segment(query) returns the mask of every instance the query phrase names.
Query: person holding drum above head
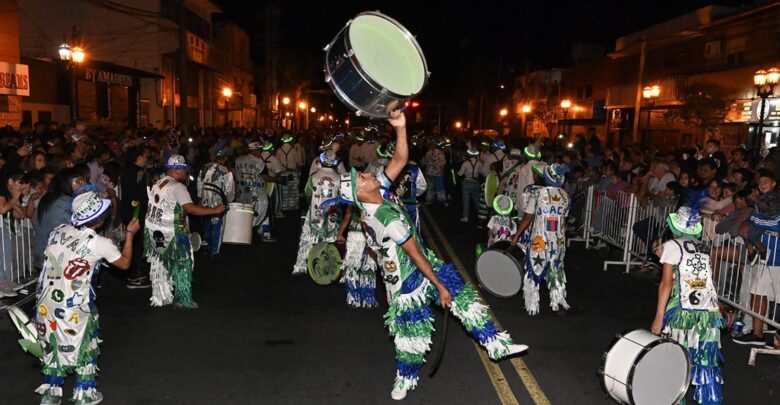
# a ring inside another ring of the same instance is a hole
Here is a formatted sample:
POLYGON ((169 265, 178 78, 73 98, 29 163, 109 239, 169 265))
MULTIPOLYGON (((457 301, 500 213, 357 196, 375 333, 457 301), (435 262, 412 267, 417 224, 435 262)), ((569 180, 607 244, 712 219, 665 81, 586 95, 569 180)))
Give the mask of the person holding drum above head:
POLYGON ((691 375, 691 383, 694 387, 694 400, 702 404, 719 404, 723 402, 722 388, 723 380, 720 368, 723 358, 720 349, 720 330, 723 326, 723 317, 720 313, 712 277, 712 271, 708 247, 699 240, 702 230, 702 225, 698 207, 699 201, 691 201, 688 206, 681 206, 676 213, 670 213, 667 219, 668 228, 665 242, 658 253, 663 267, 663 275, 659 285, 657 307, 651 330, 655 335, 666 334, 687 348, 692 362, 691 375))
MULTIPOLYGON (((252 220, 252 227, 259 227, 263 223, 267 216, 273 215, 273 212, 269 212, 269 199, 265 180, 272 178, 266 174, 266 164, 262 157, 262 147, 261 143, 255 141, 248 144, 248 153, 235 160, 237 186, 236 201, 240 203, 251 204, 255 214, 252 220)), ((257 228, 257 232, 261 235, 263 242, 275 242, 269 231, 267 236, 262 234, 262 228, 257 228)))
MULTIPOLYGON (((207 207, 215 207, 218 205, 232 202, 235 197, 235 182, 232 171, 226 166, 230 158, 223 148, 216 153, 214 162, 208 163, 202 170, 197 182, 197 193, 200 200, 200 205, 207 207), (222 196, 213 188, 217 187, 227 198, 227 202, 222 200, 222 196)), ((218 255, 222 242, 224 215, 219 216, 205 217, 203 224, 204 239, 207 243, 210 251, 212 255, 218 255)))
POLYGON ((526 345, 513 344, 507 332, 498 332, 490 317, 487 306, 480 302, 473 285, 465 282, 453 265, 441 262, 430 249, 423 247, 417 237, 417 231, 413 222, 404 209, 395 203, 383 198, 380 187, 383 179, 397 177, 406 165, 408 158, 408 146, 406 137, 405 118, 402 112, 396 111, 390 114, 390 122, 397 132, 396 148, 393 157, 380 178, 372 173, 358 172, 353 169, 349 175, 343 175, 341 183, 341 197, 352 202, 363 211, 367 242, 378 255, 386 289, 390 298, 390 307, 384 317, 396 347, 396 374, 391 396, 395 400, 405 399, 408 391, 416 387, 433 331, 433 318, 429 303, 438 300, 443 307, 461 320, 468 331, 486 348, 491 359, 497 360, 528 350, 526 345))
POLYGON ((312 246, 320 242, 336 242, 340 221, 339 207, 335 204, 322 204, 337 197, 339 186, 339 175, 337 171, 340 161, 332 151, 325 151, 320 154, 319 160, 322 167, 313 174, 309 180, 312 191, 312 197, 309 209, 306 215, 301 232, 297 259, 292 273, 293 275, 306 274, 308 257, 312 246))
POLYGON ((187 215, 203 216, 220 215, 224 212, 226 207, 222 204, 212 207, 206 207, 194 204, 186 187, 182 182, 187 178, 189 166, 182 155, 172 155, 164 166, 167 174, 154 184, 148 192, 149 206, 145 220, 144 233, 144 253, 151 267, 152 295, 150 299, 151 306, 162 306, 174 303, 177 308, 196 309, 197 305, 192 299, 191 283, 194 263, 187 215))
POLYGON ((512 246, 516 245, 525 232, 529 230, 527 237, 520 246, 525 251, 525 275, 523 285, 523 291, 525 306, 529 315, 539 314, 540 283, 545 280, 549 290, 551 308, 560 315, 565 314, 569 306, 566 300, 566 279, 564 269, 564 261, 566 248, 565 225, 570 206, 568 193, 562 189, 564 178, 562 167, 554 163, 541 169, 538 165, 533 167, 534 179, 544 179, 545 186, 528 185, 522 196, 524 203, 522 204, 524 213, 519 228, 512 241, 512 246))

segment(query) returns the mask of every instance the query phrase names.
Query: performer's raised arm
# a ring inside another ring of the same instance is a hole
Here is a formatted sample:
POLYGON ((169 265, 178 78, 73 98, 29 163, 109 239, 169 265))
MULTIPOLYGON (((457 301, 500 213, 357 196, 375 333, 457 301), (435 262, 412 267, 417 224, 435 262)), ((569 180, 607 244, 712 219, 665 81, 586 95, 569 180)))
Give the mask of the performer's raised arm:
POLYGON ((399 110, 391 112, 388 120, 395 130, 396 134, 396 139, 395 150, 392 158, 384 171, 387 178, 393 183, 408 163, 409 157, 409 153, 407 139, 406 122, 405 115, 399 110))

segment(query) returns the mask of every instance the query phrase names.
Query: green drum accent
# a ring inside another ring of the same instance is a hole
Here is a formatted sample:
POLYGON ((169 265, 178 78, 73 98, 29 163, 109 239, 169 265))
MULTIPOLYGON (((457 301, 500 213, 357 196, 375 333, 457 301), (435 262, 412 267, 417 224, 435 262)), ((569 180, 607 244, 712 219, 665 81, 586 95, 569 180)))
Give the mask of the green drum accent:
POLYGON ((487 176, 484 187, 485 199, 486 205, 489 207, 493 207, 493 202, 495 198, 499 182, 498 177, 495 173, 492 173, 487 176))
POLYGON ((412 96, 420 92, 425 84, 426 74, 424 63, 413 37, 409 38, 401 28, 385 18, 374 15, 360 15, 351 22, 348 33, 350 43, 360 65, 373 80, 393 93, 403 96, 412 96))
POLYGON ((321 242, 314 245, 311 249, 309 253, 307 262, 308 272, 313 281, 320 285, 327 285, 338 279, 341 269, 341 257, 340 253, 334 244, 326 242, 321 242))

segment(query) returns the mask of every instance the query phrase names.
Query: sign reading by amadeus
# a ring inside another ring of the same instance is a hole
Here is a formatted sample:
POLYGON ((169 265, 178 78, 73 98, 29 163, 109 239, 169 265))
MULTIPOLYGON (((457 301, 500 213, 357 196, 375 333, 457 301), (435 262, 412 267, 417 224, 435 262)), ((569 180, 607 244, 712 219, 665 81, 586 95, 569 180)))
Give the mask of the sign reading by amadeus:
POLYGON ((106 83, 110 85, 115 85, 127 87, 133 87, 133 77, 129 75, 111 72, 94 68, 86 67, 84 76, 85 80, 95 82, 106 83))
POLYGON ((0 62, 0 94, 8 95, 29 96, 30 94, 30 86, 29 69, 27 65, 2 62, 0 62))

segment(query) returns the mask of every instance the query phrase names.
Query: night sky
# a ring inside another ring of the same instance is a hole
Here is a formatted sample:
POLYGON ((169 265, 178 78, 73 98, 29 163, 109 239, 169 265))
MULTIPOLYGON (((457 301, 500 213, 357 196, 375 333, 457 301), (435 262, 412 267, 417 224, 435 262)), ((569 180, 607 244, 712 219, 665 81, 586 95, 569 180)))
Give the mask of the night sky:
MULTIPOLYGON (((504 1, 486 0, 463 2, 428 0, 380 2, 347 0, 325 1, 288 0, 277 2, 281 13, 279 30, 285 66, 302 65, 290 70, 289 81, 301 80, 300 76, 310 76, 312 88, 325 87, 321 72, 323 59, 322 47, 328 43, 350 18, 364 10, 378 10, 398 20, 416 36, 424 51, 432 76, 425 96, 431 98, 455 98, 473 93, 475 88, 496 89, 501 82, 511 88, 511 78, 524 71, 552 67, 565 67, 571 64, 570 57, 572 44, 580 42, 603 44, 609 52, 617 37, 713 3, 709 1, 656 0, 652 1, 608 0, 552 1, 504 1)), ((247 29, 255 42, 253 57, 256 63, 262 64, 263 14, 265 2, 244 2, 216 0, 228 17, 247 29)), ((722 5, 737 5, 746 1, 717 1, 722 5)))

